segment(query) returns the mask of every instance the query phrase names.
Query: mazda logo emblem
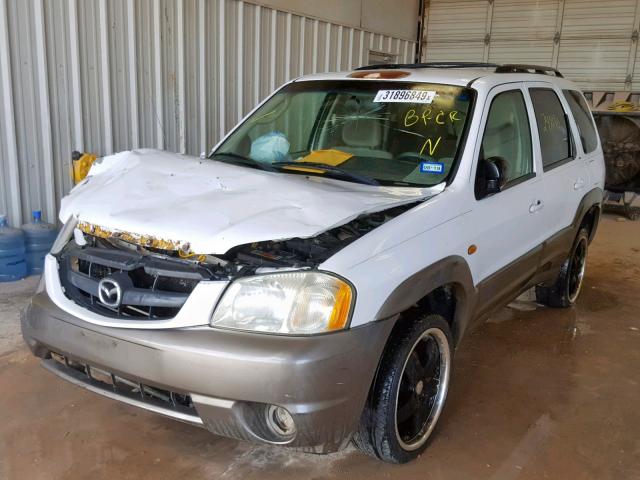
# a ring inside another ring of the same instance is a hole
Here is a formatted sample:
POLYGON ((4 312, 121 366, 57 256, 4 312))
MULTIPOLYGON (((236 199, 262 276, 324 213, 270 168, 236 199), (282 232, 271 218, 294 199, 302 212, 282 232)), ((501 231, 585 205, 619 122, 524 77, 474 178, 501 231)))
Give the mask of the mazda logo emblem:
POLYGON ((99 282, 98 289, 98 298, 103 304, 109 307, 116 308, 120 306, 122 299, 122 290, 120 285, 115 280, 108 278, 104 278, 99 282))

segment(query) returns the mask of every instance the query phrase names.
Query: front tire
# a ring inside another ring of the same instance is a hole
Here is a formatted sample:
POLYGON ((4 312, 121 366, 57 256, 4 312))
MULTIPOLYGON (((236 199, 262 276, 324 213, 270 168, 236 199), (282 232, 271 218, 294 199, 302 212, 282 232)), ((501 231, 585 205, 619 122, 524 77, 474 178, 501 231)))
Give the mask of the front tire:
POLYGON ((444 406, 449 385, 453 352, 453 342, 450 328, 443 316, 431 314, 416 319, 404 321, 395 328, 384 354, 359 428, 354 437, 354 444, 364 452, 389 463, 405 463, 417 457, 425 448, 444 406))
POLYGON ((549 307, 560 308, 567 308, 575 303, 580 293, 582 286, 585 271, 589 240, 589 235, 586 228, 581 228, 577 235, 569 255, 561 268, 558 276, 554 285, 550 287, 546 287, 540 286, 536 287, 536 298, 538 302, 549 307))

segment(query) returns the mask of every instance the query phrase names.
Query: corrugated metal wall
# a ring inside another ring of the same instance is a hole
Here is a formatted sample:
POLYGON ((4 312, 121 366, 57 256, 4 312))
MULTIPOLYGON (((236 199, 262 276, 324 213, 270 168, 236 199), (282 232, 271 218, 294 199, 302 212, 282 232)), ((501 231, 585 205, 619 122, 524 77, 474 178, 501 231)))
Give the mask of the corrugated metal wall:
POLYGON ((567 77, 589 90, 640 90, 640 50, 638 46, 638 32, 640 28, 640 0, 609 0, 605 1, 583 0, 431 0, 427 2, 423 50, 423 60, 428 61, 450 60, 504 63, 528 63, 555 66, 567 77))
POLYGON ((207 150, 261 99, 287 80, 309 72, 344 70, 367 63, 369 49, 395 54, 400 62, 413 60, 415 42, 233 0, 0 0, 0 213, 7 212, 12 225, 27 221, 31 209, 41 208, 47 221, 55 220, 59 198, 71 189, 70 158, 71 150, 90 151, 101 155, 138 147, 154 147, 196 155, 207 150))

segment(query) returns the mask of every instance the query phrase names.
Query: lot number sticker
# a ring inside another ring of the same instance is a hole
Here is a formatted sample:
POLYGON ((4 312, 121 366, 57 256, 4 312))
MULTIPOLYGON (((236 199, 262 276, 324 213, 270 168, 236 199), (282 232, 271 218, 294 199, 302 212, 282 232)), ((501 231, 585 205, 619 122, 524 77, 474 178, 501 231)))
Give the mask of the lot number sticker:
POLYGON ((379 90, 374 98, 374 102, 379 103, 414 103, 431 104, 436 96, 436 92, 434 91, 403 89, 405 90, 379 90))

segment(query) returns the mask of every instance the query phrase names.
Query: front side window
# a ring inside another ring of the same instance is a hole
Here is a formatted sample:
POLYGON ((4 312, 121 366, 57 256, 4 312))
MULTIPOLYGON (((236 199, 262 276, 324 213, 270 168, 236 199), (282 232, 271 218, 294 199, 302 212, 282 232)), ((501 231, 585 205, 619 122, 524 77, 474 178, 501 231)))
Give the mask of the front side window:
POLYGON ((534 109, 535 115, 540 141, 543 169, 547 170, 554 165, 564 161, 572 157, 572 148, 570 136, 570 131, 565 113, 559 99, 554 90, 546 88, 531 88, 530 94, 534 109))
POLYGON ((566 99, 577 125, 584 153, 587 154, 595 150, 598 144, 597 134, 592 115, 588 106, 583 96, 580 92, 571 90, 562 90, 566 99))
POLYGON ((492 101, 488 115, 482 142, 481 159, 494 162, 499 165, 504 185, 524 177, 533 172, 532 142, 527 110, 523 94, 519 89, 505 92, 496 95, 492 101))
POLYGON ((384 185, 429 187, 445 181, 453 171, 457 160, 474 96, 470 89, 458 86, 409 82, 391 82, 347 80, 297 82, 286 86, 256 111, 211 155, 212 159, 285 173, 326 176, 343 180, 384 185))

